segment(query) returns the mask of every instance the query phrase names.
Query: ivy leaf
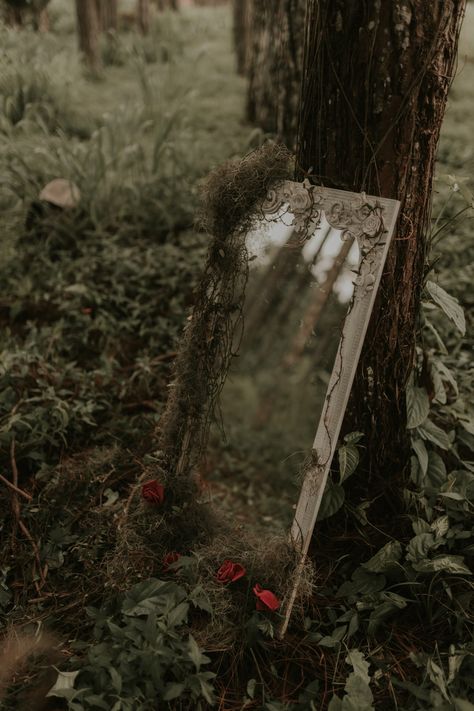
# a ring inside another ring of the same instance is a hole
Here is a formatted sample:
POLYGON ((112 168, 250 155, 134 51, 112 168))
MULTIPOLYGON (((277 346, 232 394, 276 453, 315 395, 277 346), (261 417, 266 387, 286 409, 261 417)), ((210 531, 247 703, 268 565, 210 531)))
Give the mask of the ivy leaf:
POLYGON ((472 572, 468 566, 464 563, 464 559, 462 556, 452 555, 440 555, 430 560, 426 559, 413 564, 413 568, 419 572, 423 573, 442 572, 454 574, 472 575, 472 572))
POLYGON ((447 434, 447 433, 427 418, 418 428, 418 432, 423 439, 430 441, 442 449, 447 450, 451 448, 451 443, 447 434))
POLYGON ((412 441, 412 448, 416 455, 418 459, 423 476, 427 475, 428 465, 428 452, 425 444, 423 440, 419 438, 413 438, 412 441))
POLYGON ((428 461, 427 478, 430 484, 434 489, 438 489, 446 482, 447 474, 447 470, 443 460, 438 453, 430 450, 428 454, 428 461))
POLYGON ((353 444, 344 444, 338 448, 340 483, 342 484, 348 477, 354 473, 358 465, 360 457, 357 447, 353 444))
POLYGON ((345 492, 342 486, 335 484, 331 481, 328 481, 328 484, 323 495, 320 508, 318 513, 317 520, 320 521, 330 517, 339 511, 343 504, 345 499, 345 492))
POLYGON ((424 422, 428 416, 430 408, 430 402, 426 389, 415 387, 410 383, 407 388, 406 395, 407 421, 407 428, 412 429, 416 428, 424 422))
POLYGON ((426 288, 433 301, 446 315, 455 325, 463 336, 466 334, 466 325, 464 312, 457 299, 449 294, 437 284, 431 281, 427 281, 426 288))
POLYGON ((402 545, 397 541, 392 541, 388 543, 381 549, 368 561, 362 564, 362 567, 369 572, 378 573, 383 573, 393 569, 400 560, 402 555, 402 545))
POLYGON ((185 689, 185 683, 169 683, 165 688, 163 696, 163 701, 168 701, 173 700, 181 696, 185 689))
MULTIPOLYGON (((66 672, 58 671, 58 675, 56 680, 54 684, 49 691, 46 696, 60 696, 64 697, 63 691, 64 692, 74 689, 75 680, 78 675, 81 671, 66 672)), ((70 698, 69 694, 66 693, 66 697, 70 698)))

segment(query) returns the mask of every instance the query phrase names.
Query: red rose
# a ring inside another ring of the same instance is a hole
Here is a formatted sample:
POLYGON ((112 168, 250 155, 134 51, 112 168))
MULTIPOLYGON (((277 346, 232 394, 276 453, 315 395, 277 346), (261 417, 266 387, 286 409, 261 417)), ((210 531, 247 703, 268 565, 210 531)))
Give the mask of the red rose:
POLYGON ((256 584, 253 591, 257 598, 256 605, 256 609, 260 611, 270 609, 268 610, 274 611, 278 610, 280 606, 280 602, 273 592, 269 590, 262 589, 260 585, 256 584))
POLYGON ((142 485, 142 497, 148 502, 154 504, 162 504, 164 500, 164 487, 156 480, 152 480, 142 485))
POLYGON ((219 569, 216 575, 218 582, 224 583, 231 582, 235 582, 246 574, 246 570, 242 565, 233 562, 229 560, 225 560, 219 569))
POLYGON ((163 572, 169 572, 170 568, 171 565, 177 562, 180 558, 180 554, 175 551, 173 551, 166 554, 163 559, 163 572))

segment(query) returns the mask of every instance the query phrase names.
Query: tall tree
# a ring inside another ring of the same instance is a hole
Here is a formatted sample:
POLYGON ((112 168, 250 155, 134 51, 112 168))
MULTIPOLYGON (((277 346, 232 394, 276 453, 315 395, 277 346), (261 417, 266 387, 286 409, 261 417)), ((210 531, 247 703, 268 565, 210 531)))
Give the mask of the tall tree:
POLYGON ((233 25, 234 45, 237 61, 237 69, 239 74, 246 75, 249 69, 250 57, 252 2, 251 0, 233 0, 233 25))
POLYGON ((118 4, 117 0, 96 0, 97 12, 100 30, 106 32, 111 30, 116 31, 118 27, 118 4))
POLYGON ((148 34, 150 27, 150 4, 149 0, 137 0, 137 22, 140 32, 144 35, 148 34))
MULTIPOLYGON (((305 0, 250 0, 251 6, 250 38, 246 40, 248 85, 247 104, 247 113, 249 120, 256 123, 265 130, 277 134, 291 148, 295 146, 303 52, 305 5, 305 0)), ((239 21, 239 15, 234 15, 234 21, 239 21)), ((239 32, 236 25, 233 32, 239 32)))
POLYGON ((76 0, 76 10, 79 48, 89 69, 96 74, 100 70, 101 66, 99 44, 99 21, 96 4, 95 0, 76 0))
POLYGON ((366 463, 371 474, 380 473, 386 483, 389 475, 399 473, 407 462, 408 444, 405 432, 405 387, 414 362, 418 310, 425 266, 427 229, 429 225, 432 183, 437 144, 456 58, 458 37, 466 0, 395 0, 384 2, 369 0, 363 3, 352 3, 345 0, 308 0, 305 49, 297 160, 302 176, 309 171, 315 182, 333 187, 370 193, 400 200, 402 204, 398 230, 389 255, 382 284, 361 358, 345 426, 366 432, 366 463))

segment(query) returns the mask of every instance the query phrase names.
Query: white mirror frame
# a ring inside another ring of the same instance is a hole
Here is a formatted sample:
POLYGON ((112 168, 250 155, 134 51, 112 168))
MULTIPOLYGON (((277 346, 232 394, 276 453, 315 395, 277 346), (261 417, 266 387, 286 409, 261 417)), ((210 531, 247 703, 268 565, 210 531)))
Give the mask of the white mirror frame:
POLYGON ((284 609, 284 620, 279 632, 281 638, 285 634, 298 590, 301 575, 330 471, 353 382, 398 214, 400 205, 398 201, 311 185, 307 180, 303 183, 287 181, 270 192, 260 209, 265 219, 272 220, 284 209, 294 215, 293 228, 306 239, 309 225, 319 221, 323 212, 331 227, 341 231, 341 240, 357 240, 360 256, 358 270, 354 282, 354 293, 343 326, 338 349, 313 445, 311 464, 306 470, 290 534, 290 541, 301 558, 284 609))

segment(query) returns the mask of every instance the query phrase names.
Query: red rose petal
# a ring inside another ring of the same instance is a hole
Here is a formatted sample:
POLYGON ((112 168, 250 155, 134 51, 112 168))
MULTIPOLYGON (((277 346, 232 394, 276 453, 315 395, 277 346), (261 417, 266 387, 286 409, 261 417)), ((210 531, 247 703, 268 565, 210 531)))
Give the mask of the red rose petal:
POLYGON ((225 560, 217 572, 216 577, 217 581, 222 583, 235 582, 246 574, 246 569, 240 564, 229 560, 225 560))
POLYGON ((256 610, 264 610, 268 609, 272 611, 278 610, 280 606, 280 602, 276 596, 272 591, 263 589, 259 584, 256 584, 253 589, 253 591, 257 598, 256 605, 256 610))
POLYGON ((164 487, 156 480, 152 480, 142 485, 142 497, 148 502, 154 504, 162 504, 164 500, 164 487))

